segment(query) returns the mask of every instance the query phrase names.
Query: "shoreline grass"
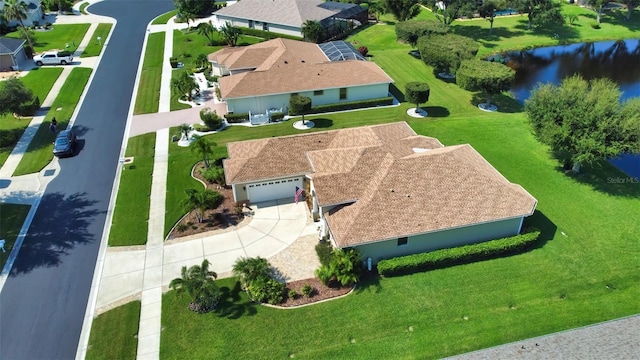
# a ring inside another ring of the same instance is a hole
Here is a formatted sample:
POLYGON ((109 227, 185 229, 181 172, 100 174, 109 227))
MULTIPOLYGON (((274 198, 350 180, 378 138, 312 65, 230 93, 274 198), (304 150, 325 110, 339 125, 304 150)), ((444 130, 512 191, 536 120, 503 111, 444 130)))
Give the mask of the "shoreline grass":
POLYGON ((38 129, 21 160, 13 175, 18 176, 38 172, 44 168, 53 158, 53 142, 54 138, 49 129, 50 122, 55 117, 58 122, 58 131, 65 130, 73 114, 90 76, 92 69, 88 68, 77 67, 72 70, 53 103, 44 120, 38 129))
POLYGON ((158 112, 159 106, 160 92, 165 36, 163 32, 149 34, 144 59, 142 71, 140 77, 134 110, 135 115, 140 114, 153 113, 158 112))

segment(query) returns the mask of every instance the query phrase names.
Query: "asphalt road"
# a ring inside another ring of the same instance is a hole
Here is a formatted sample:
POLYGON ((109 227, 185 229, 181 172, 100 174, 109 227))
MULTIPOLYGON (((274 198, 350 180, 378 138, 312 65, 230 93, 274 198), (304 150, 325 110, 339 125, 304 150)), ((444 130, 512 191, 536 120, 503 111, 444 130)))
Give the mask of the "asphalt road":
POLYGON ((0 359, 74 359, 76 353, 99 247, 103 231, 137 70, 147 24, 155 16, 173 9, 173 2, 169 0, 108 0, 89 7, 91 12, 116 18, 117 24, 79 112, 74 126, 79 136, 80 151, 75 157, 60 160, 61 170, 47 188, 10 275, 0 295, 0 359))

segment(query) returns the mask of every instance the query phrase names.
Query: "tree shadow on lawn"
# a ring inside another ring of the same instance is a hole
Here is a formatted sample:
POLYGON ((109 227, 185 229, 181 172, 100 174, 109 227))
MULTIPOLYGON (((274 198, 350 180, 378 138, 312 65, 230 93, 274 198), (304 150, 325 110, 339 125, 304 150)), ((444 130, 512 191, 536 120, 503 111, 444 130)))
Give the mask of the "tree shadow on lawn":
POLYGON ((538 36, 558 39, 559 43, 560 42, 568 41, 573 42, 580 39, 580 34, 578 30, 575 26, 565 25, 558 25, 548 24, 544 26, 533 26, 531 30, 527 30, 528 23, 525 19, 515 26, 516 29, 520 29, 524 32, 528 32, 529 34, 538 36))
POLYGON ((444 107, 438 106, 421 106, 421 109, 425 110, 428 114, 426 118, 424 119, 427 120, 431 117, 431 118, 446 117, 450 116, 450 113, 448 109, 444 107))
MULTIPOLYGON (((496 112, 503 113, 519 113, 523 112, 524 108, 521 104, 511 97, 505 94, 496 94, 492 96, 491 103, 497 106, 498 108, 496 112)), ((482 92, 477 93, 473 94, 471 102, 472 106, 476 106, 481 103, 486 103, 487 98, 486 94, 482 92)), ((483 110, 478 109, 479 112, 483 110)))
POLYGON ((220 299, 217 308, 217 313, 218 317, 223 317, 229 319, 237 319, 245 315, 251 316, 257 314, 256 304, 244 296, 239 282, 236 281, 233 289, 225 286, 220 288, 220 299))
POLYGON ((333 126, 333 120, 326 118, 315 118, 311 120, 314 124, 314 128, 329 128, 333 126))
POLYGON ((360 294, 366 292, 378 294, 382 291, 382 287, 380 283, 380 277, 377 271, 377 267, 373 266, 371 272, 367 272, 365 268, 365 274, 361 277, 361 281, 358 284, 354 291, 356 294, 360 294))
POLYGON ((506 27, 494 27, 492 33, 490 34, 488 29, 475 25, 467 25, 463 26, 459 26, 455 27, 455 33, 472 38, 483 45, 486 48, 491 49, 496 47, 501 40, 525 35, 525 31, 520 29, 515 31, 506 27))
POLYGON ((563 173, 580 183, 588 185, 596 191, 615 196, 636 199, 640 199, 640 179, 628 175, 618 169, 607 161, 602 161, 589 165, 583 165, 580 173, 576 173, 560 165, 556 167, 556 170, 563 173))

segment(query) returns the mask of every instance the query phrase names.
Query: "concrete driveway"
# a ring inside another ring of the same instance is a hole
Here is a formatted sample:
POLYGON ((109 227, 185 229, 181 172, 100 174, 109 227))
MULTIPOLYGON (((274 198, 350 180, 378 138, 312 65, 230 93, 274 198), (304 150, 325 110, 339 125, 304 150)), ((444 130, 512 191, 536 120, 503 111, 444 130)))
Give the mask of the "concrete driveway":
MULTIPOLYGON (((237 227, 229 231, 208 235, 206 233, 167 241, 164 245, 162 273, 155 276, 161 277, 163 286, 167 287, 171 280, 180 276, 181 267, 199 264, 206 258, 211 262, 211 270, 216 271, 220 278, 230 276, 233 264, 240 257, 259 257, 268 258, 277 269, 284 280, 291 281, 314 277, 314 271, 319 265, 314 247, 317 242, 317 225, 312 221, 306 204, 302 202, 297 204, 289 200, 281 200, 258 203, 250 207, 255 213, 237 227)), ((96 308, 100 312, 129 299, 142 291, 143 282, 145 247, 135 248, 110 248, 106 258, 96 308)))

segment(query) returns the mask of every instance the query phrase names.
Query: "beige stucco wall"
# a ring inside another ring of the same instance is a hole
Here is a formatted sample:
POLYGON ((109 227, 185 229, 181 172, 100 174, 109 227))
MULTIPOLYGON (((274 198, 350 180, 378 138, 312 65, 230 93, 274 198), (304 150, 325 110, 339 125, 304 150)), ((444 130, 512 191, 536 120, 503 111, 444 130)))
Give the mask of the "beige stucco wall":
POLYGON ((477 225, 459 228, 432 233, 409 237, 406 245, 398 246, 398 242, 395 238, 390 240, 370 244, 362 245, 356 247, 362 255, 363 259, 371 257, 374 264, 381 260, 399 256, 431 251, 444 248, 448 248, 490 240, 517 235, 520 229, 521 218, 516 218, 496 222, 477 225))
POLYGON ((236 202, 241 201, 247 200, 248 198, 246 188, 246 184, 244 183, 240 183, 242 184, 236 184, 232 185, 233 195, 234 193, 234 198, 236 202))
MULTIPOLYGON (((299 27, 285 25, 281 24, 267 23, 268 29, 267 31, 282 34, 300 37, 302 37, 301 28, 299 27)), ((234 26, 241 27, 250 28, 248 19, 243 19, 227 16, 216 14, 214 21, 215 26, 219 28, 223 26, 228 22, 234 26)), ((253 20, 253 29, 259 30, 263 30, 264 22, 260 21, 253 20)))

